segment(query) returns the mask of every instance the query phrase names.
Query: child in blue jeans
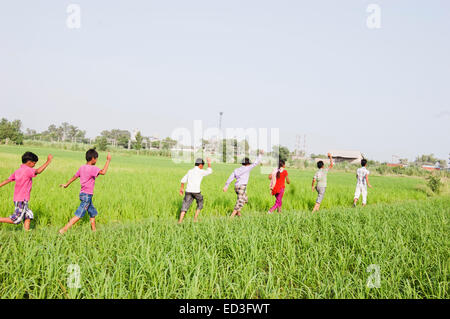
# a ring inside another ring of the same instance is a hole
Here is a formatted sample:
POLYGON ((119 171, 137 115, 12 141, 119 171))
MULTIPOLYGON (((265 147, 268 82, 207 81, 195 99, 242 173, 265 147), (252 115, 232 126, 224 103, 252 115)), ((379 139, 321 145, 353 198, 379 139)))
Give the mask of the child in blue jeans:
POLYGON ((86 152, 86 164, 80 167, 76 174, 65 184, 61 184, 60 186, 66 188, 74 181, 78 178, 80 178, 81 189, 79 197, 81 202, 75 213, 75 216, 60 230, 60 234, 64 233, 72 226, 82 218, 83 218, 86 212, 89 214, 92 231, 96 231, 95 222, 95 217, 98 213, 92 203, 93 191, 94 193, 95 180, 98 175, 105 175, 108 169, 111 160, 111 156, 108 152, 107 160, 103 169, 101 169, 95 166, 99 155, 95 149, 91 149, 86 152))

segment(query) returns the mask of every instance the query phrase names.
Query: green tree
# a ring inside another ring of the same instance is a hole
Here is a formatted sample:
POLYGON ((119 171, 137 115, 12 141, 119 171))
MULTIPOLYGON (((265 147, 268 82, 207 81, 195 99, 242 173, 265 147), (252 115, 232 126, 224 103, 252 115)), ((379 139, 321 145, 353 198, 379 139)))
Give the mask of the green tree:
POLYGON ((161 141, 161 148, 164 150, 169 150, 173 148, 177 143, 177 141, 172 139, 169 137, 168 137, 161 141))
POLYGON ((2 118, 0 122, 0 141, 5 143, 10 141, 16 144, 23 144, 23 140, 24 136, 21 130, 21 128, 22 124, 20 120, 9 121, 5 118, 2 118))
POLYGON ((96 141, 95 145, 96 149, 100 150, 101 151, 106 151, 107 149, 107 138, 104 136, 100 136, 96 138, 96 141))
POLYGON ((288 160, 290 156, 290 152, 288 148, 284 146, 279 145, 273 147, 273 151, 276 157, 278 155, 279 160, 287 161, 288 160))
POLYGON ((136 142, 134 144, 134 148, 139 151, 142 148, 143 136, 142 136, 140 131, 138 131, 135 137, 136 142))
POLYGON ((434 156, 434 154, 424 154, 417 157, 416 156, 415 162, 417 165, 421 165, 425 164, 429 165, 433 165, 437 162, 439 163, 441 167, 445 167, 446 165, 446 161, 444 160, 439 159, 434 156))
POLYGON ((128 142, 131 137, 131 133, 129 131, 125 130, 115 129, 110 130, 112 131, 108 131, 106 130, 101 132, 101 135, 113 141, 114 142, 112 142, 114 146, 119 146, 125 148, 129 147, 128 146, 128 142))
POLYGON ((160 149, 161 145, 161 141, 157 140, 153 141, 152 140, 150 144, 152 148, 160 149))

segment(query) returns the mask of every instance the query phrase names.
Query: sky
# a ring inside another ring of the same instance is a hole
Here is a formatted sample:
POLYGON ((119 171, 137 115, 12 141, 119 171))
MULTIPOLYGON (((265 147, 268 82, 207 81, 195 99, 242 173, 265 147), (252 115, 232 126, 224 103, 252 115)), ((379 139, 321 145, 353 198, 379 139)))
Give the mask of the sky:
POLYGON ((309 0, 244 0, 86 1, 15 0, 0 2, 0 117, 23 120, 23 127, 43 131, 51 124, 67 122, 87 131, 88 136, 95 137, 103 130, 116 128, 141 131, 143 135, 169 136, 178 128, 193 129, 193 120, 202 120, 204 128, 218 126, 218 112, 224 111, 222 127, 227 128, 279 128, 281 145, 294 148, 297 135, 306 135, 307 153, 322 153, 335 149, 358 150, 371 159, 388 161, 395 155, 412 160, 419 154, 432 153, 447 160, 450 150, 450 1, 382 0, 309 0), (380 28, 367 28, 368 5, 374 3, 380 7, 380 28), (67 7, 74 2, 80 9, 80 28, 69 28, 67 7))

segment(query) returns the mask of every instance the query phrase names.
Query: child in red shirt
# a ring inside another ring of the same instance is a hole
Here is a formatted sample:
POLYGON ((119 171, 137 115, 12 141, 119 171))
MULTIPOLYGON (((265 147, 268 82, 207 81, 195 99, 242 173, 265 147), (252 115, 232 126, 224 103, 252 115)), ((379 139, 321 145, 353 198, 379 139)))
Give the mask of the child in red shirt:
POLYGON ((271 179, 271 193, 275 196, 276 200, 274 205, 268 212, 270 215, 276 208, 281 214, 282 199, 284 194, 285 188, 285 182, 290 183, 287 170, 285 168, 285 161, 280 159, 278 169, 273 172, 273 173, 269 175, 269 179, 271 179))

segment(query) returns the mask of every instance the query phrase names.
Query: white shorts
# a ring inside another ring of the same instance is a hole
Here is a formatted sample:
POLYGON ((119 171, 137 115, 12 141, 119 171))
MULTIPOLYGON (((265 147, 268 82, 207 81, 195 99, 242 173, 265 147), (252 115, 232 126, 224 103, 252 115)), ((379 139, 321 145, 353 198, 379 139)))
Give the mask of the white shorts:
POLYGON ((362 203, 365 204, 367 203, 367 185, 357 185, 356 188, 354 197, 355 199, 359 199, 359 198, 362 193, 362 203))

